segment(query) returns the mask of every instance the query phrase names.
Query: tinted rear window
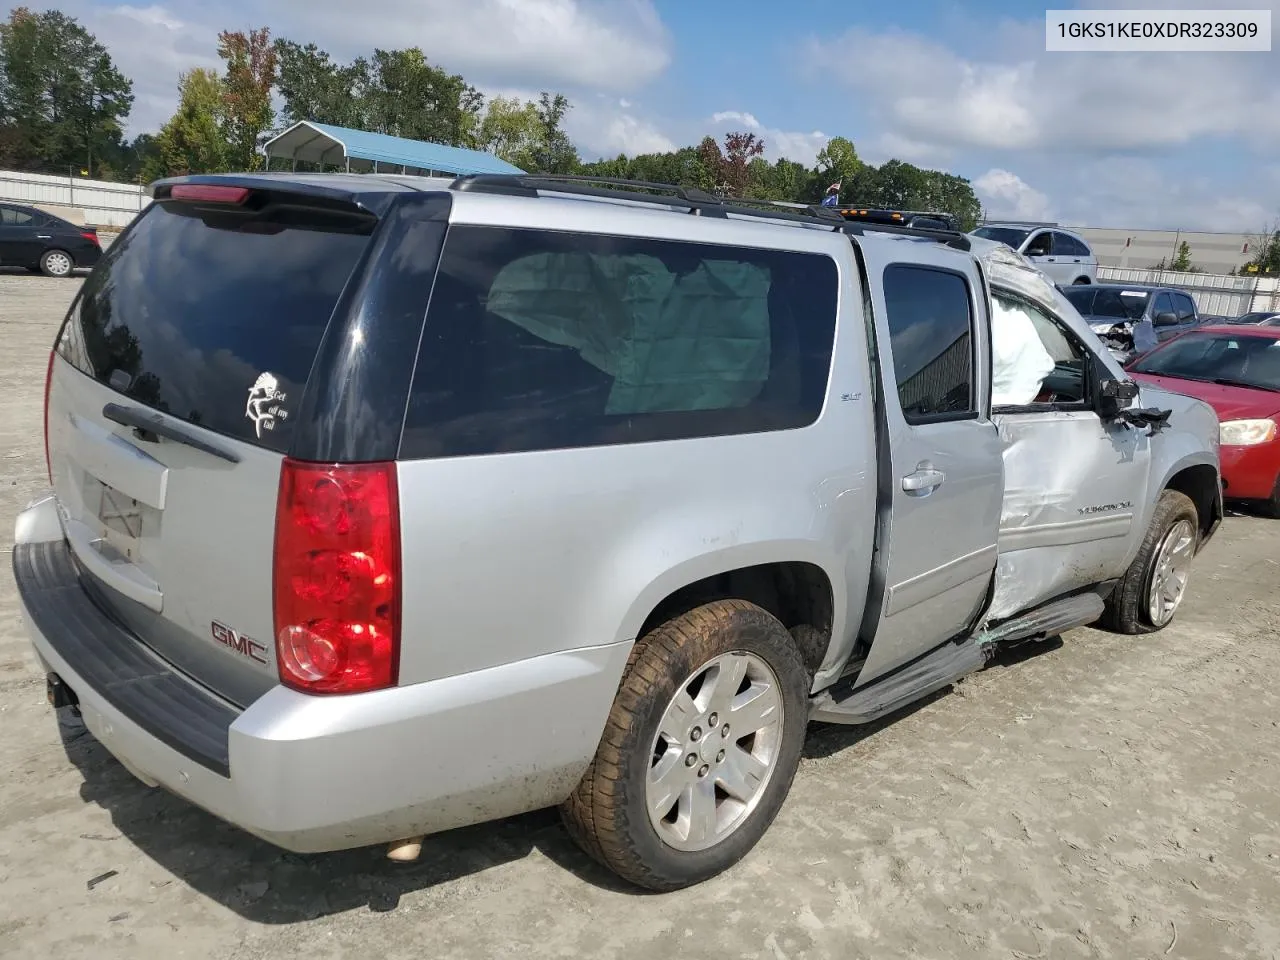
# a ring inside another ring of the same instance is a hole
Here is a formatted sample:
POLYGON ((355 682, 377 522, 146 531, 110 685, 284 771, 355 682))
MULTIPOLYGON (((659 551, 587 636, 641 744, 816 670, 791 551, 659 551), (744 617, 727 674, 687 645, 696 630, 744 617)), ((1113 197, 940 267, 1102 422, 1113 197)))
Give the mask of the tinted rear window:
POLYGON ((404 458, 456 456, 665 440, 797 428, 815 421, 824 403, 836 320, 838 276, 833 259, 820 255, 642 239, 468 226, 451 227, 432 295, 414 380, 401 453, 404 458))
POLYGON ((135 401, 222 434, 282 452, 287 449, 291 432, 288 414, 297 407, 319 345, 340 294, 368 242, 369 223, 325 229, 311 229, 313 217, 295 207, 278 216, 226 217, 207 223, 179 204, 157 203, 112 246, 106 259, 85 283, 77 324, 73 313, 59 351, 84 372, 135 401))

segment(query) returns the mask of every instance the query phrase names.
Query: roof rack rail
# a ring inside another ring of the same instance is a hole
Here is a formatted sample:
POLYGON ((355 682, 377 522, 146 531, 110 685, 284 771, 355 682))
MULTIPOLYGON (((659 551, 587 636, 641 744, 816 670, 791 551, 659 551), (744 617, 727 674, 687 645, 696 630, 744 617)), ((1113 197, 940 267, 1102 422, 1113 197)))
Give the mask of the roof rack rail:
POLYGON ((723 199, 696 187, 626 179, 571 175, 487 174, 466 174, 455 177, 450 188, 457 191, 533 197, 549 192, 667 206, 694 215, 724 218, 731 216, 760 218, 776 222, 802 224, 857 236, 872 232, 928 239, 965 251, 970 249, 969 239, 959 231, 912 227, 848 220, 836 209, 812 205, 800 205, 750 198, 723 199))

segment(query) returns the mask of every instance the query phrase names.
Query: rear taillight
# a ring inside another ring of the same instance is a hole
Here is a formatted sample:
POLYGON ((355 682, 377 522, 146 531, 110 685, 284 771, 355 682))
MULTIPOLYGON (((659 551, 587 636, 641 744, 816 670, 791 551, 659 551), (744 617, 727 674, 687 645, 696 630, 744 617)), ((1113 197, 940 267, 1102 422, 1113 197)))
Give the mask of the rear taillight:
POLYGON ((82 238, 86 239, 97 245, 100 243, 99 238, 96 232, 92 231, 82 231, 81 234, 82 238))
POLYGON ((50 351, 45 380, 43 420, 47 472, 50 484, 53 485, 50 452, 49 423, 49 406, 54 363, 57 355, 56 348, 50 351))
POLYGON ((274 618, 278 671, 283 684, 303 692, 331 694, 367 691, 396 685, 398 675, 400 611, 400 541, 395 463, 336 465, 284 460, 277 509, 274 555, 274 618))

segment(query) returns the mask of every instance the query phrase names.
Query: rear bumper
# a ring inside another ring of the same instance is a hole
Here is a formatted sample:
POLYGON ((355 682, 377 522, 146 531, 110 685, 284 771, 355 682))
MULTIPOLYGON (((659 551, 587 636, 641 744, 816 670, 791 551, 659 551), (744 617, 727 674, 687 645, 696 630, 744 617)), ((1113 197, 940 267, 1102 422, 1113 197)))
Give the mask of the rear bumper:
POLYGON ((77 268, 90 268, 94 266, 101 260, 103 252, 100 246, 85 242, 72 251, 77 268))
MULTIPOLYGON (((630 649, 629 642, 562 653, 436 681, 352 696, 314 697, 277 686, 241 713, 175 670, 100 612, 81 587, 64 541, 22 542, 22 517, 12 564, 31 641, 40 662, 75 692, 88 731, 141 780, 164 787, 221 818, 282 847, 299 852, 318 852, 373 844, 499 818, 557 803, 570 793, 595 750, 630 649)), ((37 524, 25 516, 27 530, 49 529, 47 518, 37 524)), ((51 498, 30 509, 53 509, 51 498)))

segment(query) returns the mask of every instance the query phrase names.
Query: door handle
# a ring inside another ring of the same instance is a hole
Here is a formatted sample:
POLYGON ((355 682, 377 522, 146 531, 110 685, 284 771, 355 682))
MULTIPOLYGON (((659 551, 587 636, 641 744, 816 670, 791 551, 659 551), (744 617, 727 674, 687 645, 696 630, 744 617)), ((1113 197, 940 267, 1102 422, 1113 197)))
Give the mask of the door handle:
POLYGON ((922 494, 931 492, 945 481, 945 472, 929 467, 919 467, 916 471, 903 477, 901 482, 902 488, 905 492, 922 494))
POLYGON ((51 235, 36 235, 37 240, 38 239, 51 239, 51 235))
POLYGON ((1046 262, 1056 262, 1056 258, 1051 256, 1045 258, 1046 262))

